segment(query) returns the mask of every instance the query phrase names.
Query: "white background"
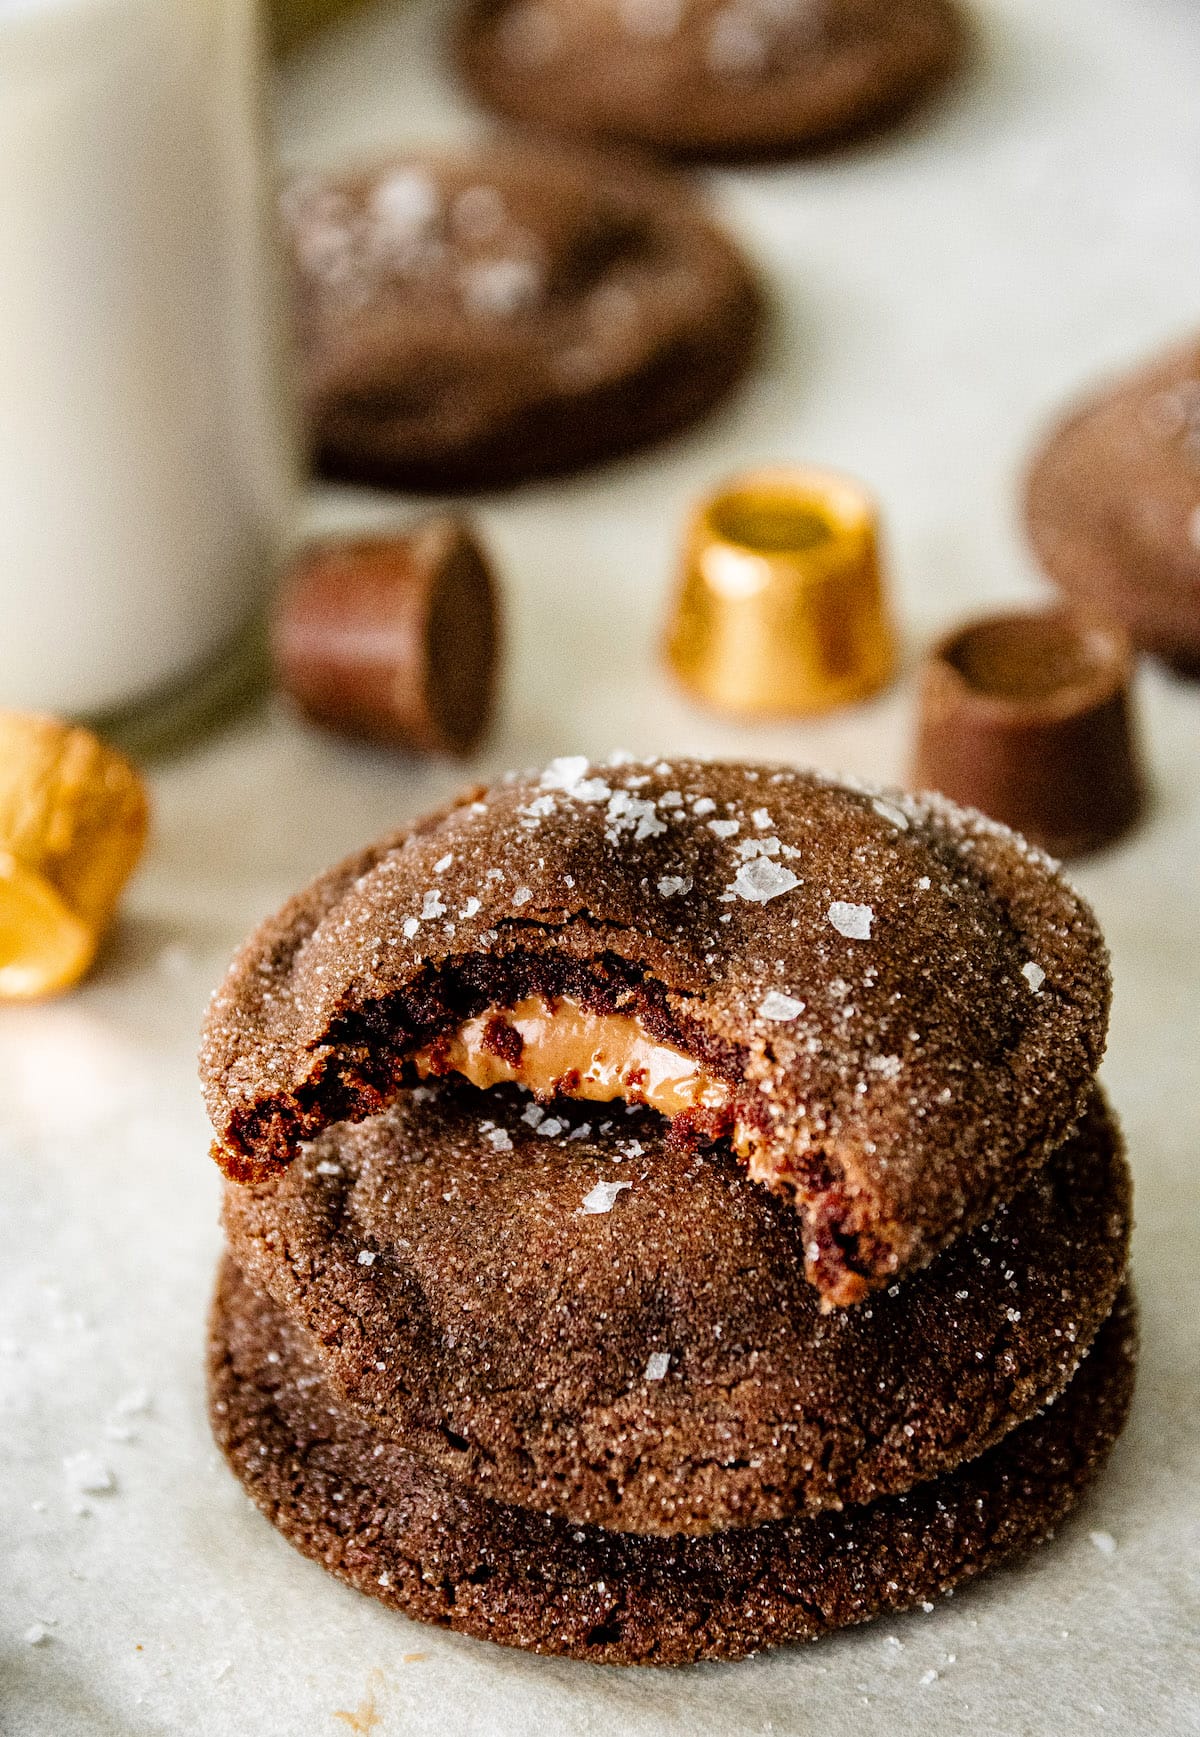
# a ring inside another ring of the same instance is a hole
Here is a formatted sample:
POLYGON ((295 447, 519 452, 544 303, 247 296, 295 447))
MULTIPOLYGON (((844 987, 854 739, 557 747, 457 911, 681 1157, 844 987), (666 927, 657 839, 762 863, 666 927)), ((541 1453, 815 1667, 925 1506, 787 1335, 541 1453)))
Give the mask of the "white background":
MULTIPOLYGON (((1138 1187, 1135 1262, 1144 1315, 1144 1365, 1133 1420, 1101 1485, 1055 1543, 1027 1564, 923 1613, 732 1667, 628 1673, 524 1656, 408 1624, 342 1588, 295 1555, 252 1510, 208 1442, 201 1382, 203 1318, 215 1254, 217 1194, 193 1064, 204 999, 246 929, 329 860, 441 798, 464 774, 350 749, 271 710, 155 773, 155 837, 122 924, 90 985, 59 1004, 0 1016, 0 1729, 26 1737, 158 1733, 337 1734, 340 1709, 379 1733, 808 1734, 892 1737, 969 1730, 977 1737, 1200 1731, 1200 963, 1196 931, 1200 829, 1200 692, 1146 669, 1139 690, 1155 808, 1138 836, 1077 874, 1113 945, 1117 993, 1106 1080, 1127 1127, 1138 1187), (100 1456, 116 1483, 109 1494, 73 1495, 62 1460, 83 1450, 100 1456), (149 1409, 114 1420, 115 1408, 145 1387, 149 1409)), ((1035 430, 1065 395, 1200 321, 1200 7, 1192 0, 977 0, 983 55, 974 76, 917 128, 827 163, 713 176, 712 195, 763 268, 776 304, 774 337, 758 378, 729 412, 665 452, 479 506, 507 583, 509 642, 504 716, 479 773, 577 751, 757 753, 901 780, 912 726, 912 663, 931 635, 977 605, 1038 593, 1016 514, 1017 476, 1035 430), (907 652, 904 678, 883 702, 817 725, 748 731, 696 713, 663 680, 656 651, 683 513, 698 490, 732 465, 781 456, 841 465, 879 491, 907 652)), ((290 67, 278 93, 283 149, 289 163, 333 164, 395 142, 458 135, 473 122, 436 70, 439 14, 419 7, 360 14, 290 67)), ((330 490, 312 501, 312 522, 362 523, 409 507, 330 490)))

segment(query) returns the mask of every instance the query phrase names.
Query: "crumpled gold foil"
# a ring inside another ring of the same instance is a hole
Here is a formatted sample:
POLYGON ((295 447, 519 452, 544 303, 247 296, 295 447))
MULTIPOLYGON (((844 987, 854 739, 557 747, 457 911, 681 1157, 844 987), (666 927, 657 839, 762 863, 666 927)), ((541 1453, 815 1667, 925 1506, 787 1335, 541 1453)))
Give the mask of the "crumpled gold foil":
POLYGON ((0 710, 0 999, 28 999, 54 994, 75 984, 90 967, 123 888, 143 849, 148 823, 148 804, 143 782, 130 763, 88 731, 47 716, 0 710))

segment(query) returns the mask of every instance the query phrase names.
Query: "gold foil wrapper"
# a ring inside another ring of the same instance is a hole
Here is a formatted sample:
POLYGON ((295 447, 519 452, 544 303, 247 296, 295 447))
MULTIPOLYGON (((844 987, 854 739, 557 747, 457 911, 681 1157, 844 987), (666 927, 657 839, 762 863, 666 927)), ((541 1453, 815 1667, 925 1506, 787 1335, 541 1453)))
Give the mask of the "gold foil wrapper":
POLYGON ((89 732, 45 716, 0 710, 0 1000, 34 998, 55 993, 75 984, 91 965, 124 885, 142 851, 148 823, 148 803, 142 782, 132 765, 89 732))
POLYGON ((691 520, 677 601, 667 637, 666 656, 677 677, 696 695, 716 708, 748 716, 805 716, 861 700, 884 686, 894 670, 895 652, 878 549, 878 515, 871 496, 854 480, 832 472, 799 466, 760 470, 734 479, 702 502, 691 520))

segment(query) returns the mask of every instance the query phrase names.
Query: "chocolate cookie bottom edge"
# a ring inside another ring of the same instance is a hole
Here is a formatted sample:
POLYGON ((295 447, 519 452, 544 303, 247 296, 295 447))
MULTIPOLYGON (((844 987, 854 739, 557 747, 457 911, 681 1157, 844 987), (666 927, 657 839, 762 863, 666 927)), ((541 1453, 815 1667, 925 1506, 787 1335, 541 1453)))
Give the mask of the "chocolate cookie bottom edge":
POLYGON ((478 1498, 371 1431, 355 1414, 331 1400, 302 1335, 250 1288, 228 1256, 220 1268, 209 1334, 209 1410, 215 1439, 252 1501, 293 1545, 337 1577, 419 1621, 528 1650, 614 1664, 671 1665, 747 1654, 911 1607, 1023 1552, 1048 1537, 1096 1475, 1124 1422, 1133 1390, 1137 1338, 1132 1296, 1124 1291, 1081 1369, 1058 1400, 972 1463, 901 1496, 827 1515, 696 1538, 646 1538, 583 1527, 478 1498))

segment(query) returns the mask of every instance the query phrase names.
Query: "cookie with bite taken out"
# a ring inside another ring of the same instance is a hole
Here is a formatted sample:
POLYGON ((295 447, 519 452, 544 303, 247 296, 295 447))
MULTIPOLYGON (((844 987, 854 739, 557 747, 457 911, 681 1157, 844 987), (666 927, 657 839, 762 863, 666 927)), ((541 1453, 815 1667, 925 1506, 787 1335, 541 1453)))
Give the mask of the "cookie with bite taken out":
POLYGON ((237 957, 208 1014, 201 1067, 218 1160, 231 1178, 260 1181, 284 1169, 325 1128, 374 1116, 422 1081, 458 1075, 482 1092, 516 1084, 540 1103, 637 1104, 657 1114, 672 1144, 694 1152, 725 1151, 799 1215, 804 1270, 826 1306, 849 1305, 931 1259, 1010 1200, 1064 1142, 1087 1107, 1104 1044, 1109 996, 1108 957, 1092 914, 1044 855, 1005 829, 942 801, 872 793, 788 768, 685 760, 597 765, 570 758, 496 786, 333 869, 260 928, 237 957))

